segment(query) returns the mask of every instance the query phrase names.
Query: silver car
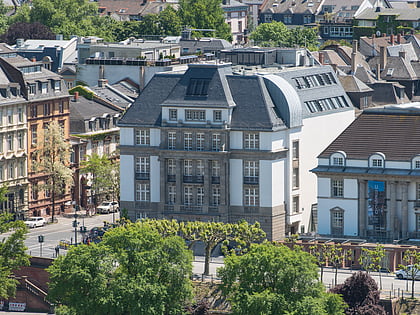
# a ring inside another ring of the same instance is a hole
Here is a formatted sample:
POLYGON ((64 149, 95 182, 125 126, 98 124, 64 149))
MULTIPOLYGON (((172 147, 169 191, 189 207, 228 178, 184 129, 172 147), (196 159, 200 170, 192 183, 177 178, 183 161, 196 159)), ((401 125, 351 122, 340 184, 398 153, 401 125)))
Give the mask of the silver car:
POLYGON ((412 265, 408 265, 407 267, 406 265, 406 269, 401 269, 396 272, 396 277, 399 279, 412 279, 413 275, 414 275, 415 280, 420 280, 420 269, 416 269, 416 267, 412 265))

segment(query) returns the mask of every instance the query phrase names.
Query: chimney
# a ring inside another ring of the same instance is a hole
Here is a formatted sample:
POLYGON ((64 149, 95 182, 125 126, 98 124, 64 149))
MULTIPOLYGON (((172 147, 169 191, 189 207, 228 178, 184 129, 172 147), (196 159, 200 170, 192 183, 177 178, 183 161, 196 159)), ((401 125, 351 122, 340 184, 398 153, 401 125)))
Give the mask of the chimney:
POLYGON ((391 34, 390 37, 390 42, 393 47, 394 44, 394 34, 391 34))
POLYGON ((79 92, 75 91, 74 96, 74 101, 77 102, 79 97, 79 92))
POLYGON ((386 69, 385 68, 385 67, 387 63, 387 51, 385 46, 380 46, 380 70, 386 69))
POLYGON ((324 53, 323 51, 319 51, 319 63, 322 65, 324 65, 324 53))
POLYGON ((400 44, 401 44, 401 34, 398 34, 397 37, 397 43, 400 44))
POLYGON ((357 44, 357 40, 353 40, 352 43, 351 63, 351 74, 355 74, 356 68, 356 62, 357 44))
POLYGON ((406 55, 406 52, 404 50, 400 50, 402 51, 399 51, 399 57, 402 57, 400 58, 405 59, 406 55))
POLYGON ((380 74, 381 72, 380 65, 379 62, 376 66, 376 76, 378 81, 382 80, 381 79, 380 74))
POLYGON ((20 48, 23 47, 24 43, 24 39, 22 38, 18 38, 16 41, 16 48, 20 48))
POLYGON ((35 57, 32 57, 31 60, 32 62, 36 62, 37 61, 35 57))
POLYGON ((56 34, 56 40, 63 40, 63 34, 56 34))
POLYGON ((98 82, 98 87, 102 87, 101 88, 105 87, 105 86, 108 82, 108 80, 106 79, 99 79, 98 82))

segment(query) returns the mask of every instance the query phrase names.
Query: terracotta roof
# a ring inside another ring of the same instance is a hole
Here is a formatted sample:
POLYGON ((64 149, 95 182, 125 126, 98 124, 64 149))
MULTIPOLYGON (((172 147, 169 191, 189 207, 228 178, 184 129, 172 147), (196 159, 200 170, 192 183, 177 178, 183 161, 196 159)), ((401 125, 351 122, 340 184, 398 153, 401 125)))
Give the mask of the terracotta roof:
POLYGON ((420 107, 415 110, 401 109, 378 109, 366 110, 340 135, 318 156, 322 158, 327 158, 333 153, 337 151, 344 151, 349 159, 366 159, 376 152, 381 152, 385 155, 386 160, 403 161, 410 161, 415 155, 420 154, 420 107))

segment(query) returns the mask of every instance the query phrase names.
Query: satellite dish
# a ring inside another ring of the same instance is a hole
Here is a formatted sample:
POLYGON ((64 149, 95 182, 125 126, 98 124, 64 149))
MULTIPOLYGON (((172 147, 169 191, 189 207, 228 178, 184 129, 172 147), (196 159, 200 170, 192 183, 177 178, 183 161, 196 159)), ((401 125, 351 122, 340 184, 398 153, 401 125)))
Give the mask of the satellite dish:
POLYGON ((379 30, 376 32, 376 36, 379 37, 381 36, 381 32, 379 30))

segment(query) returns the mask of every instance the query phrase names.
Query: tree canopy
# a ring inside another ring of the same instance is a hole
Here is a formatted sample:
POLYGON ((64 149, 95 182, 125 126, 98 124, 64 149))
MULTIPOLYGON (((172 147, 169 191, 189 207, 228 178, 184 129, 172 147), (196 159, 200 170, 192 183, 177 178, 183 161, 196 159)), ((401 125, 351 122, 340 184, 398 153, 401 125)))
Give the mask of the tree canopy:
MULTIPOLYGON (((27 229, 22 221, 11 221, 12 217, 9 213, 4 212, 0 214, 0 232, 2 238, 0 242, 0 298, 7 298, 15 295, 17 282, 14 278, 10 277, 12 273, 12 270, 19 268, 23 266, 29 265, 29 257, 25 252, 26 248, 24 244, 24 241, 26 237, 27 229), (12 231, 7 237, 2 235, 1 234, 12 231)), ((3 192, 0 196, 4 198, 3 192)))
POLYGON ((179 314, 187 301, 191 298, 192 288, 190 277, 192 272, 192 253, 186 249, 184 241, 178 236, 163 237, 153 228, 143 225, 130 223, 123 226, 113 229, 105 234, 103 242, 98 244, 82 245, 71 248, 67 254, 58 258, 48 270, 51 276, 49 296, 50 301, 60 304, 70 313, 79 314, 142 314, 146 315, 171 314, 179 314))
POLYGON ((292 250, 283 245, 277 245, 266 242, 261 244, 252 244, 247 252, 242 255, 232 254, 225 259, 225 266, 219 269, 218 273, 222 280, 222 290, 229 298, 232 304, 233 314, 275 315, 286 314, 314 315, 319 314, 342 314, 342 302, 338 296, 332 296, 326 293, 322 284, 318 280, 317 267, 313 257, 308 253, 304 252, 298 248, 292 250))

